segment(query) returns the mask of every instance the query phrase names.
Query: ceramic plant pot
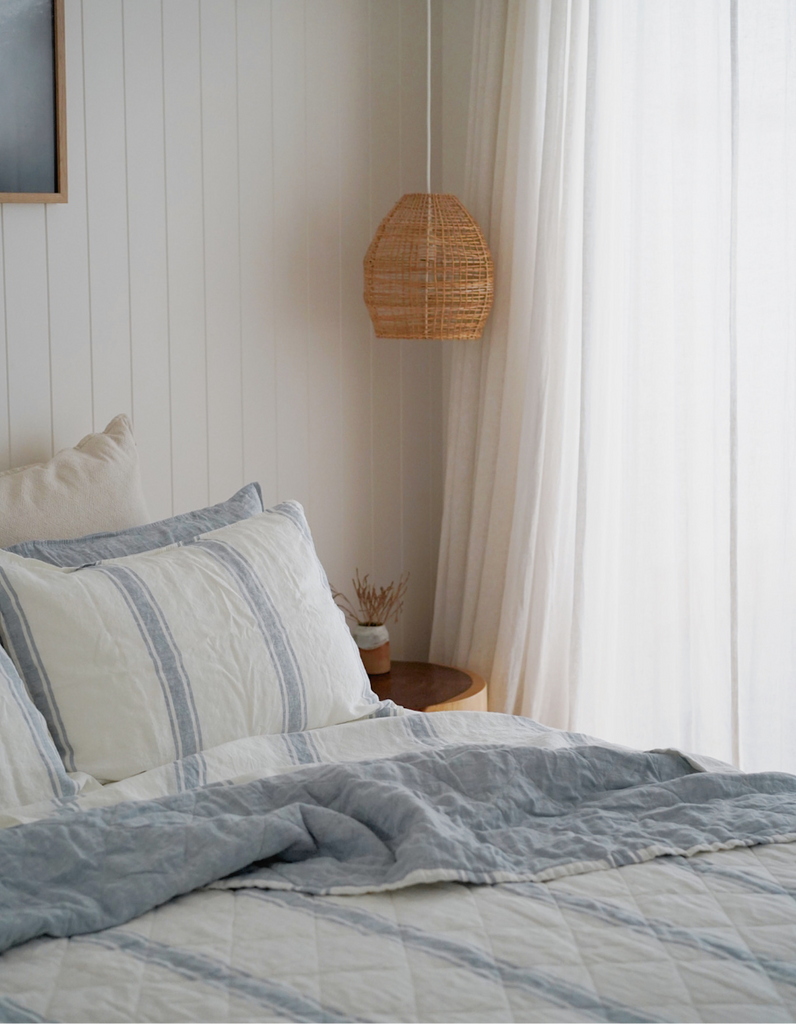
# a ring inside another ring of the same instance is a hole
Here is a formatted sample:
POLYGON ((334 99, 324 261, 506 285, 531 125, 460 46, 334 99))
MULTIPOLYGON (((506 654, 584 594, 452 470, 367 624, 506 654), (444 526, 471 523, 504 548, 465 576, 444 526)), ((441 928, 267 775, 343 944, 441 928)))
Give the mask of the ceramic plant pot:
POLYGON ((357 624, 353 629, 352 633, 357 644, 367 675, 380 675, 390 671, 390 651, 389 634, 387 629, 384 625, 370 626, 357 624))

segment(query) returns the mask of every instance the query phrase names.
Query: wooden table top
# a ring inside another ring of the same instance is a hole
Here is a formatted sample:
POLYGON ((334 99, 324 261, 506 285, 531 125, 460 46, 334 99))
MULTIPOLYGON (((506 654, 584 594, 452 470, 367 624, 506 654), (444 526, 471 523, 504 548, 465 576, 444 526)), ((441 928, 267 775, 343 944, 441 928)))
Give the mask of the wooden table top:
POLYGON ((453 700, 466 692, 473 684, 473 677, 465 671, 429 663, 392 661, 390 672, 369 677, 372 689, 382 699, 390 699, 401 706, 414 710, 421 711, 428 707, 453 700))

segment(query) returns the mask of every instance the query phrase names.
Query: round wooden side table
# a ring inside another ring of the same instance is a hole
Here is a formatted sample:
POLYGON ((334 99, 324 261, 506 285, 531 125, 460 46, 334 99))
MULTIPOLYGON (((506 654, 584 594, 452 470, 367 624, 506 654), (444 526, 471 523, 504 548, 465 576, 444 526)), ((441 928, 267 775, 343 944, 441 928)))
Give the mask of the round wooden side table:
POLYGON ((487 711, 487 688, 484 679, 475 673, 464 670, 429 663, 392 661, 390 672, 369 677, 372 688, 381 699, 391 699, 397 704, 410 709, 429 712, 456 710, 487 711))

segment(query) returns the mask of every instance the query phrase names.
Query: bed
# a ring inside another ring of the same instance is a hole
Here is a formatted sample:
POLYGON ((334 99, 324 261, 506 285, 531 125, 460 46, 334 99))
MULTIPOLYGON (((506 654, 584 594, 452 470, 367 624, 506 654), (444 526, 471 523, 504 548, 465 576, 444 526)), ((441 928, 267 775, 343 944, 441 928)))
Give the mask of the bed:
POLYGON ((158 524, 142 523, 73 540, 21 541, 0 557, 0 724, 0 947, 0 1020, 155 1021, 582 1021, 792 1021, 796 1014, 796 777, 775 774, 746 775, 711 759, 675 751, 635 752, 516 717, 475 712, 411 713, 374 696, 333 602, 300 507, 290 502, 265 511, 256 486, 217 506, 158 524))

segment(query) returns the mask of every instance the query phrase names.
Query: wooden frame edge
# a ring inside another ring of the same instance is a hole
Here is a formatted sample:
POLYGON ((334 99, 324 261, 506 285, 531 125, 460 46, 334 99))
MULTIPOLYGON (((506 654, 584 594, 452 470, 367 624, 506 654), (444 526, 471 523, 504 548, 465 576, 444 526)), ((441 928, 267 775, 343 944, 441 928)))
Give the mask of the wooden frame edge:
POLYGON ((68 199, 67 166, 66 96, 64 11, 64 0, 53 0, 54 20, 54 62, 56 133, 56 174, 58 191, 51 193, 0 193, 0 203, 66 203, 68 199))

